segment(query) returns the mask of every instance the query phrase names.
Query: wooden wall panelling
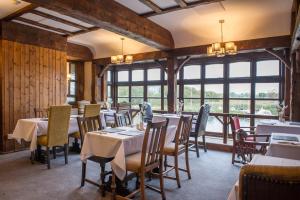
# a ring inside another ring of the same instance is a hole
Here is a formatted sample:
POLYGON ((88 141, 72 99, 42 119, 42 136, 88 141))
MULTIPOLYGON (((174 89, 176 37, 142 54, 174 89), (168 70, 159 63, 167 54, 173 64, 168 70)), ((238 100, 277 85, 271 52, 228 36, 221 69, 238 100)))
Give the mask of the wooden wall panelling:
POLYGON ((60 83, 61 87, 60 94, 60 103, 58 104, 62 104, 66 103, 67 89, 67 63, 66 54, 64 51, 62 54, 61 52, 60 69, 60 83))

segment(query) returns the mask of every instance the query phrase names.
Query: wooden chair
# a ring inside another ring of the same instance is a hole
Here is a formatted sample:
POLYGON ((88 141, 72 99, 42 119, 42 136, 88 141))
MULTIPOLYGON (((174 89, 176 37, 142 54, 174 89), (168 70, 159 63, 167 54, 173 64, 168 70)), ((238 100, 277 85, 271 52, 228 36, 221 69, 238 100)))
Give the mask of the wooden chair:
POLYGON ((196 119, 195 120, 193 115, 192 128, 189 136, 194 138, 194 141, 190 141, 190 150, 195 151, 196 151, 197 157, 199 157, 199 147, 202 146, 203 146, 205 152, 207 152, 206 142, 205 137, 205 132, 209 115, 210 110, 210 106, 208 104, 202 105, 196 119), (199 136, 200 138, 202 135, 203 145, 199 145, 198 140, 199 136))
POLYGON ((68 164, 68 134, 70 115, 71 110, 71 106, 51 106, 49 110, 48 129, 47 135, 38 136, 37 140, 37 144, 40 146, 46 146, 47 162, 48 169, 50 169, 50 149, 52 146, 53 150, 53 154, 54 158, 56 157, 55 152, 55 147, 62 146, 63 146, 65 158, 65 164, 68 164))
MULTIPOLYGON (((86 178, 86 167, 87 163, 82 162, 82 168, 81 187, 83 187, 86 181, 87 182, 88 182, 99 187, 101 191, 103 196, 105 196, 104 184, 106 175, 110 174, 108 173, 110 172, 105 172, 105 165, 113 159, 111 158, 104 158, 96 156, 92 156, 87 159, 89 160, 100 164, 101 174, 100 172, 101 183, 99 184, 91 180, 86 178)), ((102 126, 100 117, 99 112, 97 116, 85 117, 79 117, 77 118, 81 139, 81 146, 83 145, 84 137, 87 132, 102 130, 102 126)))
POLYGON ((269 145, 269 139, 270 135, 266 135, 260 134, 258 135, 254 133, 256 132, 243 130, 240 126, 240 121, 238 117, 230 117, 230 122, 232 133, 233 141, 232 160, 232 164, 236 163, 235 162, 244 164, 250 161, 251 161, 253 154, 258 153, 265 154, 266 152, 267 145, 269 145), (257 142, 256 140, 258 138, 262 138, 267 140, 264 142, 257 142), (236 155, 237 153, 237 156, 242 158, 242 160, 237 160, 235 159, 236 155))
POLYGON ((104 114, 104 118, 106 125, 106 127, 116 127, 115 121, 115 117, 114 114, 110 114, 106 113, 104 114))
POLYGON ((129 111, 130 113, 131 109, 131 103, 123 102, 121 103, 117 103, 117 112, 124 111, 129 111))
POLYGON ((84 113, 84 109, 85 105, 89 105, 90 103, 90 101, 84 100, 76 102, 78 103, 78 114, 83 114, 84 113))
MULTIPOLYGON (((130 194, 125 197, 121 197, 124 199, 129 199, 139 192, 141 193, 141 200, 146 200, 145 193, 145 189, 146 187, 155 191, 161 193, 162 199, 165 199, 164 187, 163 178, 163 152, 168 122, 168 121, 156 122, 157 123, 148 122, 143 141, 142 152, 130 155, 126 157, 126 167, 127 171, 136 173, 140 180, 140 185, 138 189, 134 191, 130 194), (145 173, 151 173, 153 169, 159 168, 160 189, 145 184, 145 173)), ((113 172, 112 184, 113 198, 115 198, 115 176, 113 172)))
POLYGON ((241 168, 239 179, 239 200, 294 200, 300 198, 300 167, 275 166, 246 165, 241 168))
POLYGON ((35 118, 47 118, 48 117, 48 113, 49 109, 47 108, 34 108, 35 118))
POLYGON ((84 108, 84 117, 88 117, 97 116, 100 114, 101 105, 99 104, 88 104, 90 105, 85 105, 84 108))
POLYGON ((165 179, 166 178, 172 179, 177 181, 177 184, 179 188, 181 187, 180 182, 179 174, 179 170, 186 172, 187 172, 189 180, 190 178, 191 180, 191 175, 189 165, 189 159, 188 155, 189 149, 189 138, 192 120, 192 116, 181 116, 176 133, 174 143, 168 144, 168 145, 164 147, 165 163, 164 161, 165 170, 164 174, 166 174, 172 170, 176 170, 175 171, 176 178, 164 175, 165 179), (178 167, 178 156, 184 153, 185 153, 186 169, 182 169, 178 167), (174 158, 174 166, 168 165, 167 160, 167 156, 173 156, 174 158), (171 167, 170 169, 166 170, 168 168, 166 167, 171 167))
POLYGON ((129 111, 121 111, 123 112, 114 113, 115 123, 116 126, 118 127, 127 126, 131 126, 132 124, 131 116, 130 115, 129 111))

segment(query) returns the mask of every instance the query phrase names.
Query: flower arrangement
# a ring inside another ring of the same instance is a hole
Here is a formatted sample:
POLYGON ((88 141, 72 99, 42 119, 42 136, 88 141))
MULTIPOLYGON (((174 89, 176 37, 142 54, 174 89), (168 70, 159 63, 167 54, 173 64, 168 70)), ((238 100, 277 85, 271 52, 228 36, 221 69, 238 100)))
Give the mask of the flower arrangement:
POLYGON ((177 105, 178 105, 177 108, 178 108, 177 111, 177 115, 181 116, 180 115, 182 114, 183 110, 184 102, 182 100, 178 100, 177 105))
POLYGON ((278 105, 277 104, 277 108, 276 106, 278 114, 279 120, 280 122, 284 122, 285 120, 284 115, 285 117, 285 112, 288 107, 288 105, 286 105, 284 101, 278 105))

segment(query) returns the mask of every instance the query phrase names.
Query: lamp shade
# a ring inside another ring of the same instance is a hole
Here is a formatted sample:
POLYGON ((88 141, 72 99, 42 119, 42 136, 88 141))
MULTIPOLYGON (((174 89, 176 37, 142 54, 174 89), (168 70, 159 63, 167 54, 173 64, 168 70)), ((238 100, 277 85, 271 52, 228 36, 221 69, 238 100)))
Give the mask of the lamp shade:
POLYGON ((125 63, 128 64, 132 64, 133 60, 133 56, 131 55, 127 55, 125 58, 125 63))

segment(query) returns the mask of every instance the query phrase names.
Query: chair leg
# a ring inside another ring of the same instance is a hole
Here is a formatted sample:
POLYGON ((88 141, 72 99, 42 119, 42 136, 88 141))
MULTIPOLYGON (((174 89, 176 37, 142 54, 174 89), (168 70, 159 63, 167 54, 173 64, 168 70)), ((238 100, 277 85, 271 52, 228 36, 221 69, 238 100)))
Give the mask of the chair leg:
POLYGON ((197 157, 198 159, 200 155, 199 154, 199 147, 198 140, 198 136, 195 136, 195 145, 197 157))
POLYGON ((191 176, 189 162, 189 153, 188 148, 185 152, 185 158, 186 164, 186 168, 189 180, 190 178, 191 180, 191 176))
POLYGON ((47 166, 49 170, 50 168, 50 152, 49 147, 46 147, 47 163, 47 166))
POLYGON ((31 153, 30 159, 32 164, 34 164, 35 154, 34 150, 33 152, 32 150, 31 153))
POLYGON ((159 169, 159 174, 160 184, 160 188, 162 199, 163 200, 165 200, 166 199, 164 190, 164 186, 163 171, 163 167, 161 162, 159 169))
POLYGON ((140 182, 140 188, 141 196, 141 200, 146 200, 145 193, 145 177, 144 172, 141 172, 140 177, 141 181, 140 182))
POLYGON ((202 136, 203 141, 204 151, 207 152, 207 148, 206 143, 205 135, 202 136))
POLYGON ((175 169, 176 179, 178 187, 179 188, 181 188, 180 181, 179 173, 178 160, 178 155, 175 155, 174 157, 175 165, 175 169))
POLYGON ((233 145, 232 154, 232 164, 234 164, 235 160, 235 158, 236 150, 234 146, 233 145))
POLYGON ((111 194, 111 200, 115 200, 116 198, 116 179, 115 174, 112 170, 112 180, 111 187, 112 193, 111 191, 112 196, 111 194))
POLYGON ((64 147, 64 154, 65 160, 65 164, 68 164, 68 144, 65 144, 64 147))
POLYGON ((165 155, 164 158, 164 169, 166 172, 167 168, 167 155, 165 155))
POLYGON ((101 181, 100 188, 102 195, 103 198, 105 195, 105 190, 104 186, 105 180, 105 164, 104 162, 100 162, 101 174, 100 173, 101 181))
POLYGON ((56 147, 54 147, 52 148, 53 154, 53 158, 56 159, 56 147))
POLYGON ((81 182, 81 186, 82 188, 85 184, 86 170, 86 163, 82 162, 82 173, 81 182))

